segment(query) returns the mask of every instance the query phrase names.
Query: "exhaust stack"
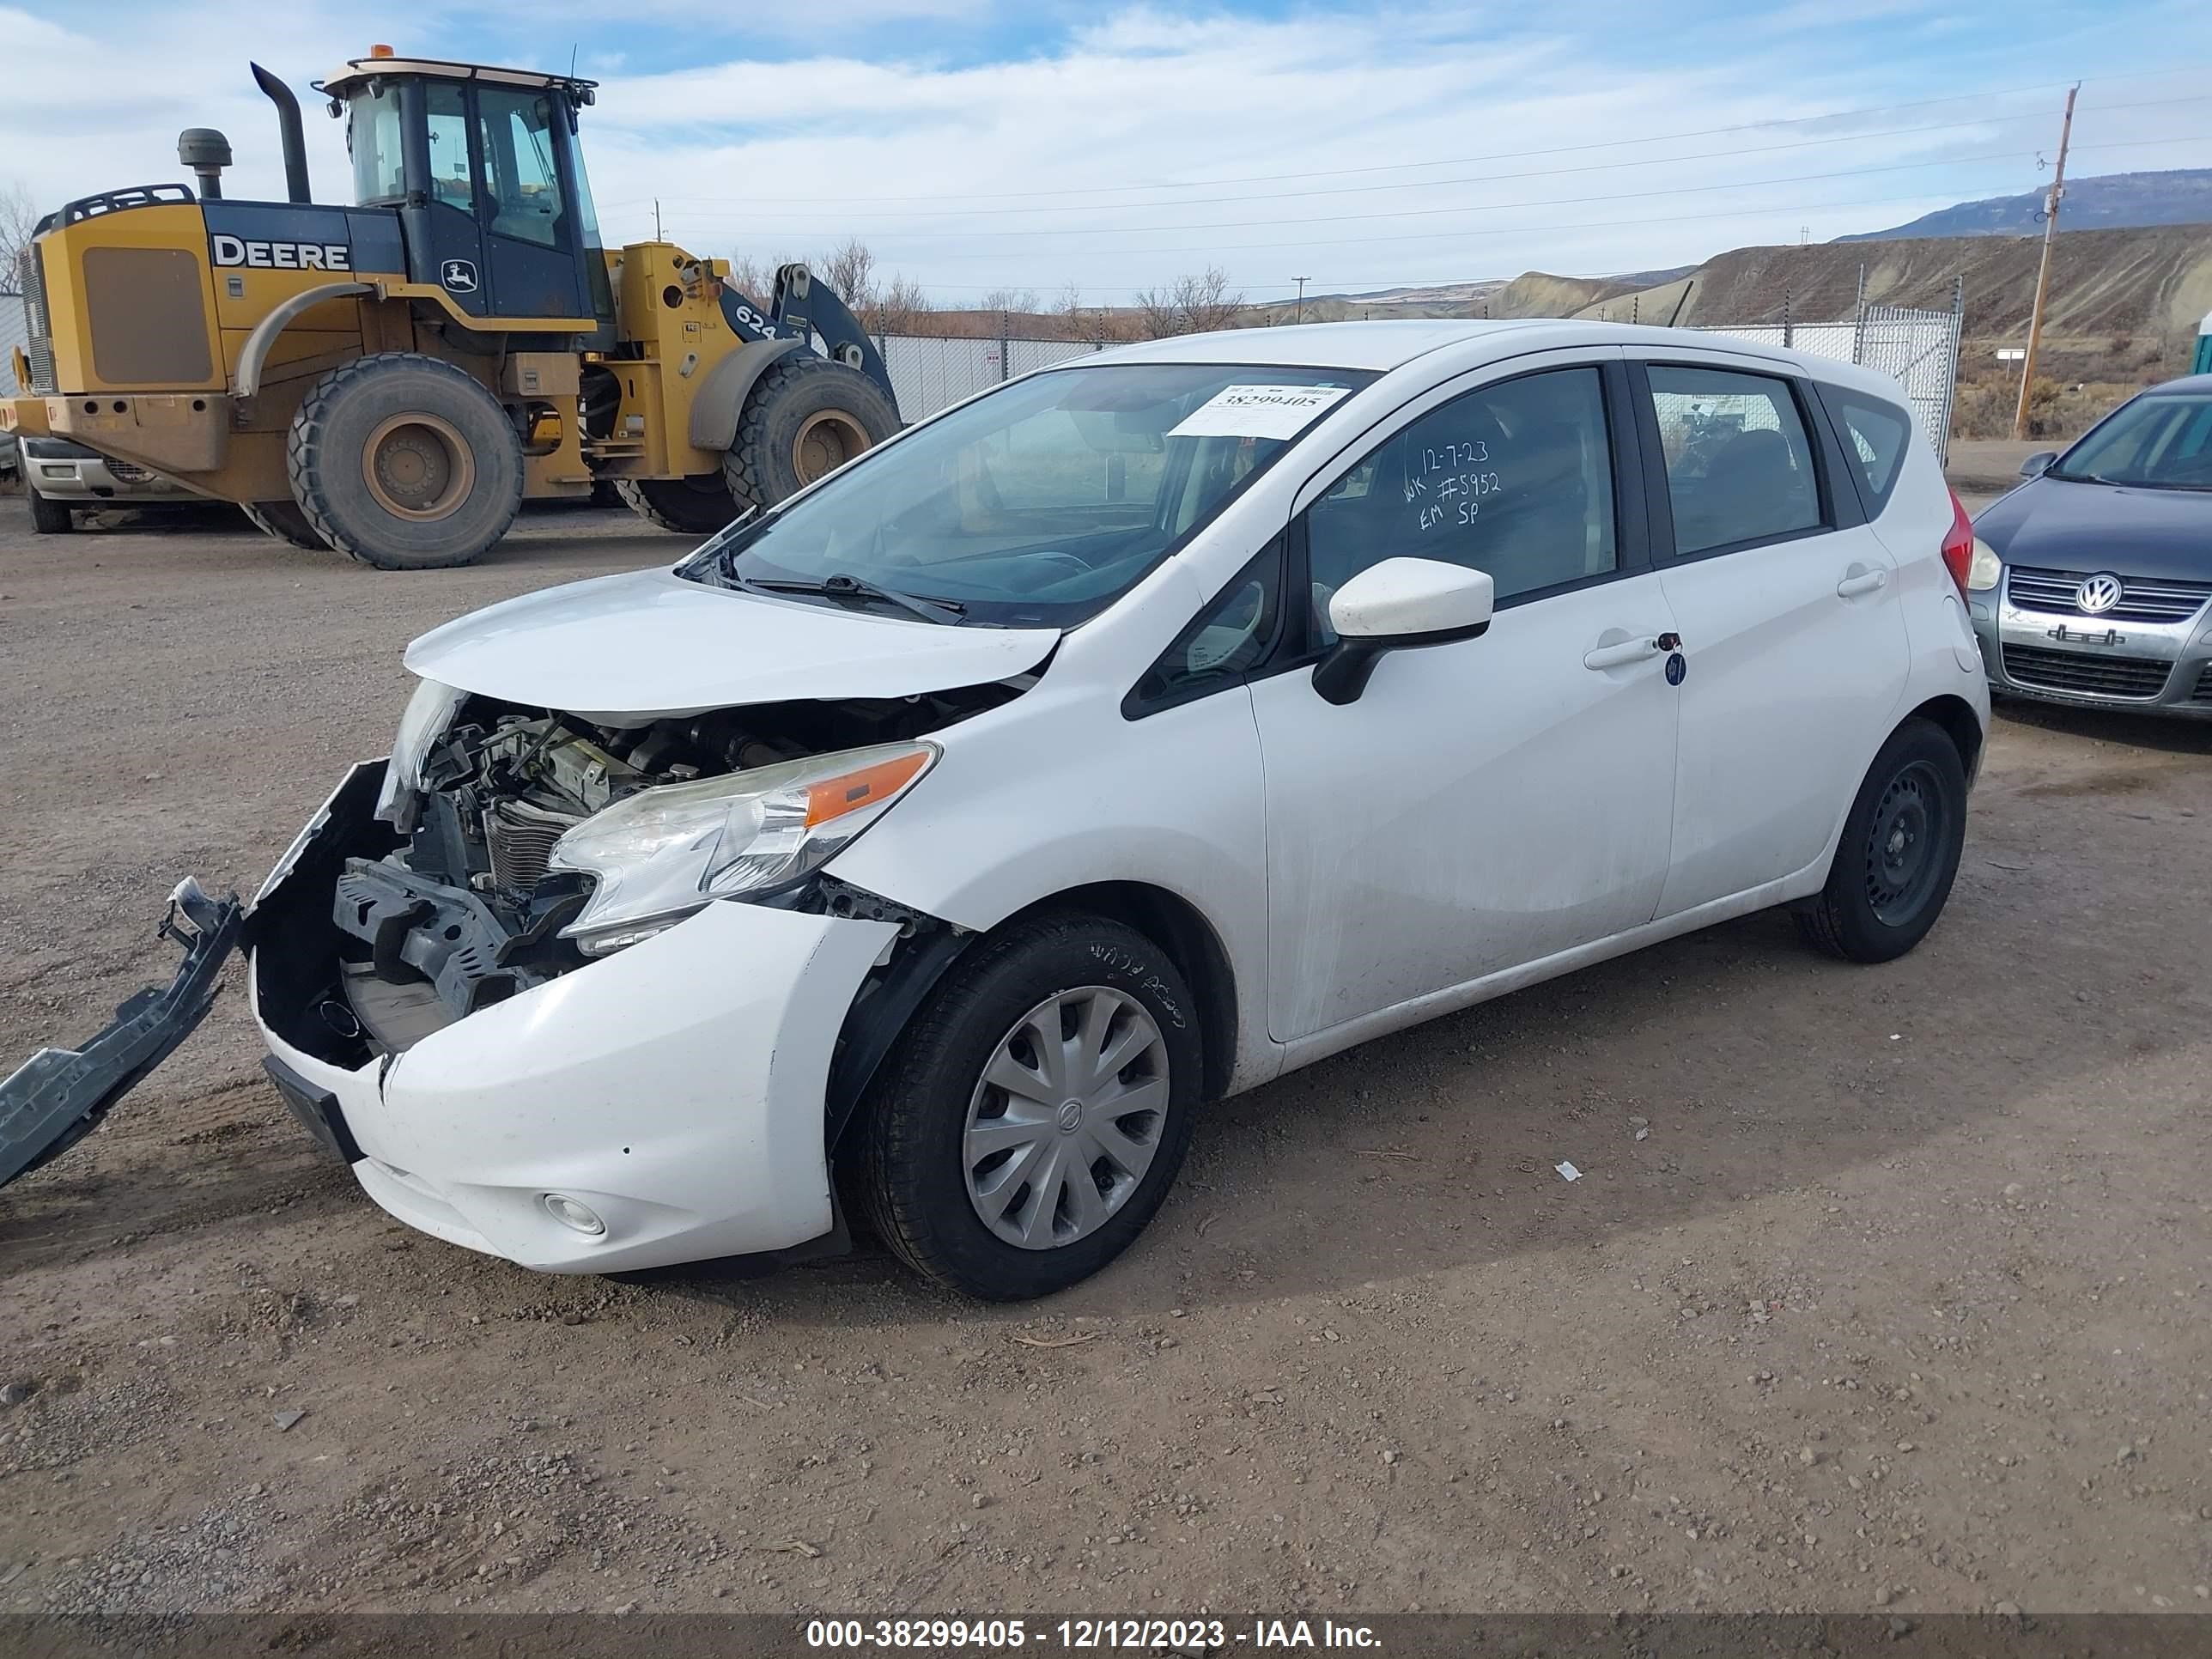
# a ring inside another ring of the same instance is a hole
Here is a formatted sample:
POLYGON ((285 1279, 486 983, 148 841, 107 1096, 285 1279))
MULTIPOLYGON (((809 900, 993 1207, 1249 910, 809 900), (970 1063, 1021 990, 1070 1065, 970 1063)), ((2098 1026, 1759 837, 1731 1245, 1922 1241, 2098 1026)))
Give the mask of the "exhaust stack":
POLYGON ((295 204, 309 204, 313 199, 309 180, 301 114, 298 100, 288 85, 256 63, 249 65, 258 87, 277 107, 289 200, 295 204))

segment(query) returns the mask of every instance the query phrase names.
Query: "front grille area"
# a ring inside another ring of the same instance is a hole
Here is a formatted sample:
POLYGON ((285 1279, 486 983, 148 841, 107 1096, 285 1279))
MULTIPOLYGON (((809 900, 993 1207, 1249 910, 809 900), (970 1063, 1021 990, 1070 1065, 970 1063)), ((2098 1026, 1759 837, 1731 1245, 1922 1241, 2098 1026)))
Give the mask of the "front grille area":
POLYGON ((2075 695, 2136 700, 2154 698, 2163 690, 2172 665, 2164 659, 2060 651, 2006 643, 2002 649, 2006 676, 2020 684, 2075 695))
POLYGON ((2201 672, 2191 700, 2195 702, 2212 704, 2212 664, 2207 664, 2201 672))
POLYGON ((58 392, 51 328, 40 250, 35 241, 24 252, 21 261, 21 282, 28 336, 26 348, 31 368, 30 392, 48 396, 58 392))
POLYGON ((133 463, 110 459, 106 461, 106 471, 120 484, 141 484, 150 481, 155 476, 150 469, 133 463))
POLYGON ((2095 613, 2083 612, 2075 596, 2081 581, 2097 572, 2013 567, 2008 578, 2008 593, 2012 603, 2021 609, 2061 616, 2094 615, 2096 621, 2170 623, 2188 621, 2212 595, 2212 584, 2148 580, 2121 576, 2123 598, 2112 610, 2095 613))

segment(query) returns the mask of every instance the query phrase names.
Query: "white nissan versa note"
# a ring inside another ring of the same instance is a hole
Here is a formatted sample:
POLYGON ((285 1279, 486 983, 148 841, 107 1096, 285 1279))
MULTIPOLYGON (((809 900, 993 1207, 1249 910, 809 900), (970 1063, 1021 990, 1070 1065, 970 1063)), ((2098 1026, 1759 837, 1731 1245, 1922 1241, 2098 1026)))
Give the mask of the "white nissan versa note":
MULTIPOLYGON (((1954 877, 1989 704, 1961 594, 1972 537, 1894 384, 1850 367, 1696 334, 1565 321, 1310 325, 1182 337, 1092 356, 1005 385, 910 429, 774 510, 740 520, 679 565, 523 596, 436 629, 406 653, 420 681, 389 758, 356 766, 271 875, 243 919, 253 1010, 290 1105, 392 1215, 450 1242, 552 1272, 595 1272, 842 1243, 848 1205, 915 1270, 981 1297, 1031 1297, 1080 1280, 1129 1246, 1164 1200, 1206 1104, 1381 1034, 1731 916, 1787 903, 1820 949, 1868 963, 1909 951, 1936 920, 1954 877)), ((195 921, 233 921, 188 887, 195 921)))

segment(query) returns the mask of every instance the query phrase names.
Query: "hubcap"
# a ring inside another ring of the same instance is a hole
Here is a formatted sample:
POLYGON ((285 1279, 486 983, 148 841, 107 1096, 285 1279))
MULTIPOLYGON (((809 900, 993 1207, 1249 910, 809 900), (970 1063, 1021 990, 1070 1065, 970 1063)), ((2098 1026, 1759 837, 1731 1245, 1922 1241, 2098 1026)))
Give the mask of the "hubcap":
POLYGON ((840 410, 820 410, 806 418, 793 444, 793 465, 800 483, 810 484, 871 447, 867 434, 854 416, 840 410))
POLYGON ((434 520, 449 515, 466 499, 475 483, 472 451, 456 428, 439 416, 416 412, 391 417, 376 427, 363 448, 363 472, 368 489, 380 505, 399 517, 417 520, 434 520))
POLYGON ((1945 808, 1938 781, 1929 768, 1915 763, 1891 781, 1875 811, 1866 853, 1866 892, 1875 917, 1887 926, 1902 926, 1912 921, 1932 890, 1939 868, 1945 808))
POLYGON ((969 1196, 977 1216, 998 1237, 1023 1249, 1046 1249, 1070 1244, 1096 1231, 1127 1201, 1141 1181, 1160 1144, 1169 1100, 1168 1055, 1158 1026, 1141 1004, 1113 988, 1085 987, 1057 994, 1033 1007, 1000 1040, 971 1099, 963 1137, 963 1165, 969 1196))

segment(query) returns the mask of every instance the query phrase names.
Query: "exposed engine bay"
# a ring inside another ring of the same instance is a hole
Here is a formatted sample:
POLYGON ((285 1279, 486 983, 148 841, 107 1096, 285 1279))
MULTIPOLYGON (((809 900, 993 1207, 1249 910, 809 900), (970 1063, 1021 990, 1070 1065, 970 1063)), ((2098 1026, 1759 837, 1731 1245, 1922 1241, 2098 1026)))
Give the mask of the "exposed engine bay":
MULTIPOLYGON (((422 789, 387 812, 386 823, 404 840, 382 858, 347 857, 337 875, 331 918, 339 933, 343 998, 325 1002, 321 1017, 337 1036, 395 1053, 454 1020, 582 965, 589 957, 563 931, 584 910, 594 884, 589 874, 549 867, 556 844, 574 828, 639 792, 921 737, 1010 699, 1029 681, 1024 680, 891 700, 790 702, 617 726, 473 697, 465 700, 419 766, 422 789)), ((807 908, 827 904, 818 880, 759 901, 807 908)))

